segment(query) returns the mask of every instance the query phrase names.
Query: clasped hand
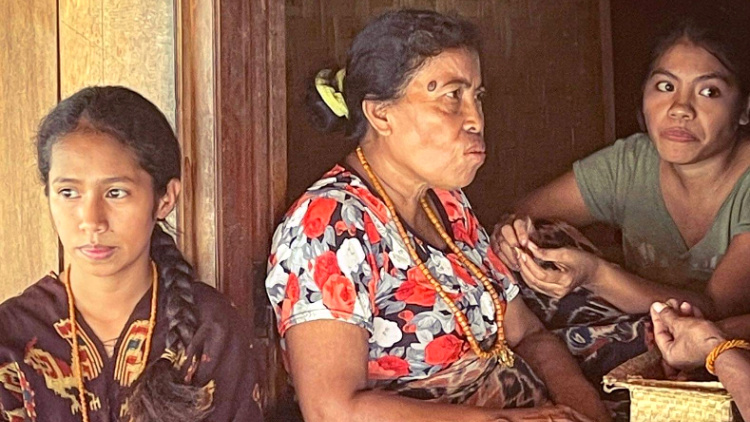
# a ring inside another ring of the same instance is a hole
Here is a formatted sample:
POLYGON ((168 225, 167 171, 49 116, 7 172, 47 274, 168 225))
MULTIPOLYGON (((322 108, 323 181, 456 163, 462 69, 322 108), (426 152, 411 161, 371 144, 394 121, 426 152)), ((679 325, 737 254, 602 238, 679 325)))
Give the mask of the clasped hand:
POLYGON ((492 249, 504 264, 513 270, 518 272, 529 287, 538 292, 557 298, 562 298, 578 287, 592 283, 602 260, 594 254, 576 248, 566 247, 551 249, 543 249, 539 247, 530 240, 528 228, 531 220, 516 219, 510 224, 496 226, 492 236, 492 249), (555 269, 546 269, 539 265, 539 261, 546 261, 554 264, 555 269))

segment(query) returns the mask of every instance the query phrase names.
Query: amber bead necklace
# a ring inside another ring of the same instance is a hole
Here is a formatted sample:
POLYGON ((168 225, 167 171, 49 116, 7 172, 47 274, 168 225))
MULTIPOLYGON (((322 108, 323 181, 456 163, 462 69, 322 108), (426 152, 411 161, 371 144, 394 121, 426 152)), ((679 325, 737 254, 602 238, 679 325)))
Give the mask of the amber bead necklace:
MULTIPOLYGON (((71 364, 77 383, 82 418, 83 422, 89 422, 88 408, 84 383, 83 372, 80 359, 78 337, 78 326, 76 321, 75 306, 75 300, 72 291, 70 279, 71 266, 68 265, 65 276, 64 283, 66 291, 68 304, 69 318, 71 326, 72 346, 72 351, 71 364)), ((139 374, 142 372, 147 362, 150 351, 152 338, 156 322, 158 295, 158 273, 155 263, 151 260, 152 284, 152 294, 150 315, 144 353, 139 370, 139 374)))
POLYGON ((448 306, 462 330, 473 352, 479 357, 485 359, 496 357, 506 366, 514 366, 514 355, 507 345, 503 327, 505 304, 493 286, 489 278, 480 268, 467 258, 446 231, 427 201, 426 196, 420 197, 420 203, 428 218, 448 247, 482 284, 490 295, 495 308, 497 331, 497 337, 494 345, 487 350, 483 350, 473 333, 465 313, 460 309, 438 281, 430 272, 425 263, 419 258, 418 254, 397 214, 395 207, 366 159, 361 147, 357 147, 356 152, 358 158, 379 196, 383 199, 392 217, 401 238, 406 245, 411 258, 442 299, 448 306))

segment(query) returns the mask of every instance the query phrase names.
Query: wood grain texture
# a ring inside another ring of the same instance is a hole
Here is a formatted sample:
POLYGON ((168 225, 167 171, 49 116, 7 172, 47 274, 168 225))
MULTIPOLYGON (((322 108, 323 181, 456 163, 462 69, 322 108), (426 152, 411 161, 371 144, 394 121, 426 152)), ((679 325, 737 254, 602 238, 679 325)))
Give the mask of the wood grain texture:
POLYGON ((39 121, 57 101, 56 2, 52 0, 29 0, 25 1, 0 1, 0 10, 0 74, 0 178, 3 182, 3 199, 0 203, 0 253, 3 258, 0 264, 0 301, 17 294, 50 271, 57 270, 57 238, 52 227, 47 205, 36 167, 36 152, 33 140, 39 121))
POLYGON ((217 242, 219 266, 219 290, 228 295, 238 307, 253 337, 254 356, 259 360, 260 379, 264 380, 261 399, 265 406, 276 397, 276 388, 282 379, 278 374, 279 368, 274 325, 264 286, 266 266, 272 233, 283 210, 286 188, 286 64, 284 26, 284 2, 269 0, 220 0, 218 12, 217 91, 217 122, 218 222, 217 242))
POLYGON ((603 41, 602 7, 599 0, 550 1, 537 0, 287 0, 287 58, 288 78, 289 186, 287 199, 290 203, 308 186, 353 148, 338 136, 317 133, 309 126, 303 101, 306 89, 316 71, 322 68, 345 64, 345 52, 355 34, 374 16, 388 10, 403 7, 420 7, 447 13, 457 12, 478 25, 482 35, 482 60, 484 79, 489 94, 485 103, 487 160, 474 181, 466 190, 482 222, 489 227, 521 196, 569 169, 574 161, 613 141, 605 137, 611 133, 612 118, 605 103, 606 89, 603 56, 607 48, 603 41))
POLYGON ((184 254, 194 266, 200 279, 213 286, 217 286, 218 270, 217 247, 217 216, 218 212, 216 154, 217 141, 215 120, 216 108, 215 39, 216 35, 215 24, 216 3, 212 1, 196 0, 178 0, 177 5, 176 51, 177 69, 177 127, 183 155, 183 193, 181 197, 178 226, 180 230, 179 242, 184 254))
POLYGON ((123 85, 137 91, 156 104, 165 114, 171 123, 175 123, 175 60, 174 9, 173 0, 59 0, 60 16, 60 85, 63 98, 88 85, 123 85))

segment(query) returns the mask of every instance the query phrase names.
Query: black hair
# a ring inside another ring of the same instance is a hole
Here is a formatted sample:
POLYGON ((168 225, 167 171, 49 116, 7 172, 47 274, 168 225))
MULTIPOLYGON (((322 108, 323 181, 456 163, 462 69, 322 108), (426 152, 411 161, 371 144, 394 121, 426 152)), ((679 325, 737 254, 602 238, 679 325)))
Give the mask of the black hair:
POLYGON ((349 112, 349 118, 338 117, 330 110, 317 93, 313 79, 307 94, 307 102, 313 124, 319 131, 332 132, 345 129, 347 138, 358 141, 367 133, 369 124, 362 110, 362 103, 365 99, 381 101, 393 100, 401 96, 404 89, 418 69, 429 59, 449 49, 463 48, 479 53, 479 31, 475 25, 458 17, 444 15, 433 11, 405 9, 386 13, 371 21, 355 38, 347 54, 346 71, 343 93, 349 112))
MULTIPOLYGON (((660 58, 671 48, 682 41, 686 41, 704 49, 714 56, 731 74, 737 81, 741 96, 741 105, 746 106, 750 94, 750 44, 747 39, 747 26, 750 22, 747 10, 734 9, 720 6, 707 2, 706 8, 700 8, 690 14, 678 15, 669 21, 657 38, 651 51, 650 63, 642 83, 642 91, 645 90, 646 84, 660 58)), ((740 129, 747 132, 746 125, 740 129)))
MULTIPOLYGON (((93 131, 110 135, 133 152, 139 165, 151 175, 155 199, 165 194, 169 181, 180 178, 181 164, 180 147, 173 131, 165 116, 153 103, 132 90, 117 86, 86 87, 61 102, 42 120, 36 137, 38 168, 47 194, 52 148, 55 143, 69 134, 81 131, 93 131)), ((162 357, 149 365, 133 385, 127 400, 129 417, 135 422, 178 421, 200 421, 206 416, 206 394, 198 387, 184 384, 176 367, 169 359, 162 357)), ((165 348, 178 354, 184 352, 196 331, 199 315, 195 306, 192 285, 195 281, 194 270, 180 252, 171 236, 157 222, 151 237, 150 254, 157 266, 161 288, 166 298, 166 317, 169 324, 165 348)))

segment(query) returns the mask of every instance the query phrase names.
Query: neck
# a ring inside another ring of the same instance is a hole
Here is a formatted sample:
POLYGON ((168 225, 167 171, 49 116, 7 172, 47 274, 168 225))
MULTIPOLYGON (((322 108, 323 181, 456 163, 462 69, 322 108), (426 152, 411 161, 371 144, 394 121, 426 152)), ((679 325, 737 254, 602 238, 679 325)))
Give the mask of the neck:
POLYGON ((664 163, 666 168, 676 179, 682 188, 689 193, 703 193, 710 195, 725 184, 726 178, 734 172, 738 154, 739 141, 731 148, 705 160, 696 163, 681 165, 680 164, 664 163))
POLYGON ((87 273, 79 266, 73 264, 69 267, 71 288, 73 293, 76 307, 91 325, 96 321, 105 322, 117 322, 123 318, 127 319, 139 301, 152 285, 152 277, 150 261, 146 255, 146 259, 141 259, 113 275, 103 276, 87 273))
MULTIPOLYGON (((401 166, 398 160, 391 158, 395 156, 387 147, 385 142, 375 142, 366 138, 361 145, 362 150, 371 169, 375 174, 389 197, 400 214, 409 221, 413 220, 421 208, 419 204, 420 198, 424 196, 429 188, 428 184, 422 180, 411 171, 401 166)), ((368 177, 357 157, 353 152, 347 159, 347 163, 352 166, 364 177, 368 177)), ((370 184, 374 184, 371 179, 370 184)))

